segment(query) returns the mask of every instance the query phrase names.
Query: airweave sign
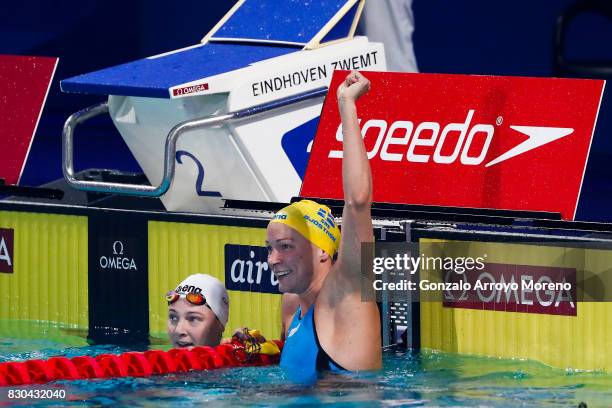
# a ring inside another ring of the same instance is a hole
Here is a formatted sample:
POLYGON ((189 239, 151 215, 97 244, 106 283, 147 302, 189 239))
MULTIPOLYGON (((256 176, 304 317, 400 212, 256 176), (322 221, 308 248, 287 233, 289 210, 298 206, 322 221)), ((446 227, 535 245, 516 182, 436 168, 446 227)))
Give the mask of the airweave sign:
POLYGON ((14 253, 14 229, 0 229, 0 273, 13 273, 14 253))
POLYGON ((267 251, 266 247, 242 245, 225 244, 225 279, 226 289, 231 290, 253 292, 279 294, 278 286, 278 282, 267 262, 267 251))

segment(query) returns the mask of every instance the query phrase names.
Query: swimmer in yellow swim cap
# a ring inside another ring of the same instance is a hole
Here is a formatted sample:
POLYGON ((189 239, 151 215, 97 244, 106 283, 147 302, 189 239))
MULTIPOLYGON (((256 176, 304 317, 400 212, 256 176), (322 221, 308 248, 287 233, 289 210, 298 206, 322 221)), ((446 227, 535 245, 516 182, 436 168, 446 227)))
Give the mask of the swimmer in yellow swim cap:
POLYGON ((293 203, 276 213, 267 228, 268 263, 279 282, 279 288, 283 295, 283 323, 286 341, 282 352, 281 365, 285 370, 307 376, 326 370, 374 370, 380 368, 382 361, 379 313, 375 301, 362 301, 360 260, 361 242, 373 242, 371 214, 372 190, 372 177, 357 117, 356 101, 370 89, 370 83, 360 72, 351 72, 337 90, 338 105, 343 127, 343 163, 342 172, 345 203, 342 216, 342 236, 328 207, 309 200, 293 203))

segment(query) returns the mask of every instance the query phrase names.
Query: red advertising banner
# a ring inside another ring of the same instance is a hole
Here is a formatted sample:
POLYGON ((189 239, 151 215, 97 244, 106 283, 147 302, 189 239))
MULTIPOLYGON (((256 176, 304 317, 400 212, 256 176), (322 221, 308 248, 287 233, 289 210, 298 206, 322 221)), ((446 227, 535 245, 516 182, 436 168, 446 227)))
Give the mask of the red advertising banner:
MULTIPOLYGON (((605 84, 603 80, 481 76, 461 75, 366 72, 373 89, 358 102, 359 119, 372 170, 374 187, 374 201, 379 202, 517 210, 560 212, 565 220, 574 218, 597 116, 605 84)), ((342 199, 341 165, 342 151, 342 135, 335 94, 335 90, 348 71, 337 71, 334 75, 321 117, 301 191, 301 196, 342 199)))
POLYGON ((0 55, 0 178, 4 179, 8 184, 17 184, 21 175, 42 111, 58 60, 58 58, 0 55))
POLYGON ((486 263, 482 271, 470 270, 460 275, 450 270, 444 277, 444 282, 457 284, 457 289, 443 292, 443 306, 448 307, 542 314, 577 316, 577 304, 576 269, 559 267, 519 265, 486 263))

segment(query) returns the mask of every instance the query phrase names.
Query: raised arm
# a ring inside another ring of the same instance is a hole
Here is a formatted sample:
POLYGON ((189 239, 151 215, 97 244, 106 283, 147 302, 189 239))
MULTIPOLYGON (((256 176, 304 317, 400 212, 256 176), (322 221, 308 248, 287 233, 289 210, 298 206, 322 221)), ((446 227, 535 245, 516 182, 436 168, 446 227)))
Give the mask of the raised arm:
POLYGON ((360 275, 360 254, 362 242, 372 242, 373 238, 372 233, 371 208, 372 198, 372 179, 371 172, 357 117, 356 101, 370 89, 370 81, 357 71, 350 73, 337 90, 338 106, 343 128, 343 156, 342 169, 344 198, 345 202, 342 218, 342 237, 340 245, 337 272, 342 276, 343 286, 346 290, 361 291, 360 275))
POLYGON ((315 310, 315 321, 321 345, 331 358, 348 370, 372 370, 381 368, 380 318, 376 303, 372 300, 365 301, 362 297, 361 255, 361 242, 373 242, 371 213, 372 191, 372 176, 357 117, 356 101, 370 89, 370 82, 358 72, 352 72, 339 87, 337 93, 339 110, 343 128, 343 161, 342 165, 343 185, 345 205, 343 210, 341 238, 338 259, 324 282, 315 310))

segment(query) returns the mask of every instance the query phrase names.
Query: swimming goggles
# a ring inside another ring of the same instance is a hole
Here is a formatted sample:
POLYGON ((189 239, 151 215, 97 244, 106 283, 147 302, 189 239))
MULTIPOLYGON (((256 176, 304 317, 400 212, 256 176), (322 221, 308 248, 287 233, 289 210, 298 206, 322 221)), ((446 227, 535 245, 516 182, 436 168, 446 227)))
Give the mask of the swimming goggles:
POLYGON ((190 303, 197 306, 208 305, 204 296, 200 293, 196 294, 192 292, 182 295, 174 291, 171 291, 166 294, 166 299, 169 305, 174 304, 179 298, 183 297, 190 303))

